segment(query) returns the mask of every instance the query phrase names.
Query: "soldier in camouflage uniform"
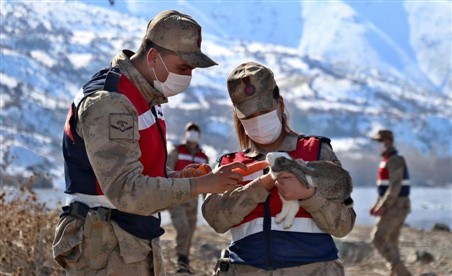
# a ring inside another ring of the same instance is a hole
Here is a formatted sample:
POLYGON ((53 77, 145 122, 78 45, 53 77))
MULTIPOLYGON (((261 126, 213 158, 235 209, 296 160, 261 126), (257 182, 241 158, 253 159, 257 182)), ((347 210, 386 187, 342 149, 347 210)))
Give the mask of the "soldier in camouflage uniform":
POLYGON ((67 199, 57 227, 53 244, 53 256, 69 275, 164 275, 158 237, 163 234, 159 212, 207 192, 223 192, 236 186, 242 179, 241 175, 231 171, 236 167, 245 167, 240 163, 224 166, 200 177, 180 178, 183 173, 166 170, 166 127, 161 105, 167 102, 169 97, 180 93, 189 86, 193 68, 203 68, 212 66, 216 63, 201 52, 201 27, 189 16, 173 10, 160 13, 149 22, 145 36, 137 53, 125 49, 113 59, 110 66, 97 72, 77 93, 68 114, 63 137, 63 149, 67 199))
POLYGON ((398 245, 400 231, 406 218, 410 211, 410 201, 409 197, 410 189, 410 184, 407 166, 404 158, 400 156, 393 145, 394 139, 392 131, 384 129, 379 131, 372 139, 379 142, 383 147, 382 154, 382 160, 380 163, 377 184, 379 197, 377 201, 370 211, 370 215, 378 217, 378 221, 374 230, 372 242, 377 250, 391 265, 391 275, 404 276, 411 275, 401 260, 398 245))
MULTIPOLYGON (((176 273, 190 273, 189 266, 189 258, 190 248, 193 236, 196 229, 198 205, 198 197, 193 198, 193 199, 169 209, 173 225, 176 231, 176 248, 178 269, 176 273)), ((209 163, 209 159, 200 147, 199 142, 201 135, 201 131, 199 126, 192 122, 188 122, 185 127, 184 139, 183 143, 175 146, 168 155, 167 167, 176 171, 180 171, 188 165, 192 164, 209 163)))
MULTIPOLYGON (((308 188, 298 180, 296 176, 288 172, 280 172, 275 180, 265 169, 244 177, 240 187, 222 194, 208 194, 202 208, 203 215, 210 226, 220 233, 231 230, 232 242, 228 249, 224 250, 215 267, 215 275, 344 275, 344 267, 338 259, 338 252, 331 235, 342 237, 348 234, 353 228, 356 216, 353 207, 351 197, 344 201, 326 199, 312 187, 308 188), (281 211, 282 203, 278 193, 287 200, 298 200, 300 207, 291 227, 287 229, 275 222, 275 216, 281 211)), ((341 165, 330 145, 330 140, 325 137, 300 135, 289 127, 284 102, 271 70, 263 65, 253 62, 247 62, 234 69, 228 78, 228 91, 234 107, 234 122, 239 141, 243 151, 224 155, 218 162, 222 165, 238 161, 248 164, 263 160, 268 152, 281 151, 287 152, 293 159, 303 159, 307 161, 320 160, 328 160, 341 165)))

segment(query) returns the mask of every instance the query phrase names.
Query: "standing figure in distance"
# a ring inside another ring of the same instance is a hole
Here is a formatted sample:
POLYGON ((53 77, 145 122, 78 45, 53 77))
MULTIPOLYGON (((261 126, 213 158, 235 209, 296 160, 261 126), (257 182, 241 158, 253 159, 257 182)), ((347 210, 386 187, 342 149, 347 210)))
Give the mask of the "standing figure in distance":
MULTIPOLYGON (((190 248, 193 236, 196 229, 198 205, 198 197, 195 197, 186 202, 169 209, 173 225, 176 231, 176 244, 177 262, 178 268, 177 273, 191 273, 189 269, 189 258, 190 248)), ((185 130, 184 139, 183 143, 174 147, 170 152, 168 156, 167 167, 175 171, 181 171, 187 166, 191 164, 208 164, 209 162, 208 158, 201 148, 199 142, 201 135, 201 131, 199 126, 192 122, 186 123, 185 130)))
POLYGON ((202 177, 180 178, 181 173, 168 171, 166 165, 167 152, 166 145, 166 124, 161 105, 168 102, 168 98, 182 92, 189 86, 193 69, 209 67, 217 64, 201 52, 201 27, 192 17, 173 10, 158 13, 148 24, 145 35, 137 52, 124 50, 113 59, 110 65, 96 73, 77 93, 68 113, 63 135, 63 150, 67 199, 57 227, 53 244, 53 256, 60 266, 70 275, 163 275, 164 271, 158 239, 163 234, 159 212, 208 192, 223 192, 236 186, 243 178, 231 169, 244 166, 238 163, 218 169, 202 177))
POLYGON ((406 218, 410 211, 410 201, 409 197, 410 189, 410 181, 407 166, 404 158, 398 154, 398 152, 394 146, 394 137, 392 131, 385 129, 381 129, 372 139, 382 144, 382 150, 381 154, 382 158, 379 168, 377 182, 378 194, 379 196, 377 201, 370 211, 370 215, 378 217, 378 220, 373 232, 372 239, 373 244, 377 250, 391 265, 391 275, 398 276, 404 276, 411 275, 401 259, 398 247, 400 231, 406 218))
MULTIPOLYGON (((221 194, 208 194, 203 204, 202 211, 205 219, 216 232, 223 233, 230 230, 232 241, 228 249, 223 251, 215 269, 215 275, 344 275, 344 267, 338 259, 338 251, 331 235, 343 237, 353 229, 356 217, 350 197, 345 200, 326 199, 314 187, 301 182, 294 174, 284 171, 278 173, 275 180, 266 168, 244 177, 240 187, 221 194), (280 196, 288 200, 299 200, 299 209, 290 228, 284 228, 283 224, 276 223, 275 218, 282 208, 280 196)), ((272 71, 263 65, 253 62, 248 62, 240 65, 231 72, 227 81, 228 90, 233 106, 233 116, 238 139, 243 151, 227 154, 220 158, 219 164, 223 165, 239 161, 248 164, 254 164, 265 159, 267 153, 280 151, 287 152, 292 159, 302 159, 306 161, 328 160, 341 165, 330 145, 330 139, 325 137, 300 135, 290 128, 283 98, 280 93, 272 71)))

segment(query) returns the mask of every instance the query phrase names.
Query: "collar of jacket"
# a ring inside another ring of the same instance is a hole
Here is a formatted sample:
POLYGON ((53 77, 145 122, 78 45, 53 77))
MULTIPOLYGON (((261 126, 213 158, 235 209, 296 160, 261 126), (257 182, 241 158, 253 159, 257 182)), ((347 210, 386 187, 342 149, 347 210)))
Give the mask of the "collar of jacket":
POLYGON ((153 106, 169 102, 168 99, 150 85, 149 83, 139 72, 133 65, 130 59, 131 56, 135 54, 135 53, 129 50, 123 50, 121 53, 114 57, 112 61, 112 67, 118 66, 122 74, 123 74, 136 86, 150 106, 153 106))
POLYGON ((198 142, 196 145, 197 146, 192 149, 189 147, 187 143, 189 143, 185 140, 184 139, 183 144, 192 155, 194 154, 198 154, 196 153, 201 152, 201 148, 198 142))
MULTIPOLYGON (((289 152, 296 150, 296 149, 298 142, 298 134, 293 132, 289 132, 286 136, 281 144, 278 148, 278 151, 282 151, 289 152)), ((261 155, 265 156, 268 152, 265 151, 257 146, 251 141, 251 147, 247 150, 246 151, 245 156, 252 158, 254 158, 260 155, 261 155)))
POLYGON ((397 149, 396 151, 395 147, 391 146, 393 147, 390 147, 384 151, 381 155, 383 157, 388 157, 393 155, 397 153, 397 149))

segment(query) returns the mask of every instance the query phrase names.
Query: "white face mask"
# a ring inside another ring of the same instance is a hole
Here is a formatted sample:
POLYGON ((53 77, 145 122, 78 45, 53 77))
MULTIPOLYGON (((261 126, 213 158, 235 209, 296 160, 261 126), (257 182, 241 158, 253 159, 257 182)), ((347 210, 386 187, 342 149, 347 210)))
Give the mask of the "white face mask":
POLYGON ((169 74, 165 82, 160 82, 158 79, 154 68, 152 68, 155 77, 154 84, 154 88, 160 92, 166 97, 174 96, 182 92, 187 89, 190 84, 192 76, 190 75, 181 75, 170 72, 167 68, 163 60, 159 54, 158 54, 166 70, 169 74))
POLYGON ((258 144, 269 144, 275 141, 279 137, 282 128, 282 124, 277 114, 277 110, 274 110, 265 114, 254 117, 250 119, 242 120, 241 121, 242 124, 248 137, 258 144))
POLYGON ((199 133, 197 131, 191 130, 187 132, 186 131, 185 138, 186 140, 193 143, 197 143, 199 141, 200 137, 199 133))
POLYGON ((387 148, 386 147, 384 143, 380 142, 378 144, 378 148, 379 152, 385 152, 387 148))

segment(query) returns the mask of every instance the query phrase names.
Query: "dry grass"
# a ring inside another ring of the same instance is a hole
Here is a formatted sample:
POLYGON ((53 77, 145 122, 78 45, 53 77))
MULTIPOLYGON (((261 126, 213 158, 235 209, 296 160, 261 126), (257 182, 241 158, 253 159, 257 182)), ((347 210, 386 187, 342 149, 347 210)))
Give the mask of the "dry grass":
POLYGON ((3 190, 0 194, 0 214, 1 218, 0 225, 0 275, 62 275, 63 272, 53 260, 51 255, 54 230, 58 220, 58 215, 56 211, 51 211, 47 210, 45 203, 38 203, 37 196, 32 190, 21 188, 21 193, 7 198, 6 194, 3 190))
MULTIPOLYGON (((64 271, 52 260, 52 243, 54 235, 54 231, 58 221, 58 210, 49 210, 44 203, 38 202, 36 193, 23 187, 14 197, 0 190, 0 276, 5 275, 63 275, 64 271)), ((402 256, 410 270, 416 275, 452 275, 452 233, 437 231, 421 231, 405 227, 402 231, 400 242, 402 256), (426 251, 434 255, 434 261, 425 264, 416 259, 416 251, 426 251)), ((388 269, 384 260, 372 248, 368 242, 371 228, 357 226, 352 233, 342 240, 341 253, 346 269, 347 275, 387 275, 388 269)), ((229 244, 230 238, 229 234, 217 234, 209 226, 198 226, 191 249, 190 263, 193 275, 211 275, 215 262, 219 255, 221 250, 229 244)), ((166 233, 160 238, 165 262, 166 272, 170 275, 174 275, 176 270, 175 233, 174 228, 170 225, 165 225, 166 233)))
MULTIPOLYGON (((52 244, 55 228, 58 222, 58 211, 47 208, 45 203, 39 202, 36 193, 29 189, 21 187, 19 193, 0 191, 0 276, 7 275, 64 275, 64 272, 52 258, 52 244)), ((229 242, 228 236, 219 235, 207 226, 201 226, 195 234, 192 250, 191 265, 194 275, 211 275, 214 263, 220 252, 229 242)), ((166 232, 161 238, 166 270, 170 276, 176 271, 175 235, 172 225, 165 225, 166 232)))

